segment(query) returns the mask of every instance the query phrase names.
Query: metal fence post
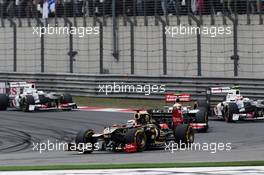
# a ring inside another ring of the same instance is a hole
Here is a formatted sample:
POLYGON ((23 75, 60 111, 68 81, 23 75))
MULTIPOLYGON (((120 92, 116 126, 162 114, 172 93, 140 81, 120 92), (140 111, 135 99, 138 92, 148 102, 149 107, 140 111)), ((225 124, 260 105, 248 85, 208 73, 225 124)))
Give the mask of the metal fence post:
POLYGON ((167 75, 167 47, 166 43, 167 45, 166 40, 166 31, 165 26, 166 28, 166 24, 163 20, 162 26, 163 40, 163 74, 166 75, 167 75))
POLYGON ((136 19, 137 14, 137 10, 135 9, 137 9, 137 5, 136 0, 133 0, 133 17, 134 25, 137 26, 137 17, 136 19))
POLYGON ((154 9, 155 23, 156 26, 159 24, 158 17, 159 16, 157 6, 158 8, 158 0, 154 0, 154 9))
POLYGON ((127 26, 127 20, 126 7, 127 3, 126 5, 126 0, 123 0, 123 7, 122 8, 123 12, 122 10, 123 16, 123 25, 126 26, 127 26))
POLYGON ((188 15, 190 18, 191 19, 196 23, 197 27, 196 31, 197 39, 197 76, 202 76, 202 71, 201 56, 201 36, 200 32, 201 24, 201 18, 200 20, 191 13, 190 14, 190 10, 188 14, 188 15))
POLYGON ((95 18, 96 22, 99 23, 99 28, 100 28, 99 32, 100 30, 99 37, 99 41, 100 39, 99 44, 100 45, 99 48, 100 46, 99 51, 99 58, 100 56, 99 61, 99 65, 100 71, 99 69, 100 74, 103 74, 104 73, 103 58, 103 22, 101 21, 97 18, 95 18))
POLYGON ((144 13, 144 25, 147 26, 148 26, 147 12, 147 4, 145 0, 143 1, 143 5, 144 9, 143 7, 144 13))
POLYGON ((210 1, 210 11, 211 21, 211 25, 215 25, 215 12, 214 5, 213 1, 210 1))
POLYGON ((175 6, 176 11, 177 25, 180 25, 181 21, 180 23, 180 12, 179 3, 178 5, 179 1, 177 0, 176 1, 176 5, 175 3, 176 8, 175 6))
MULTIPOLYGON (((201 57, 201 35, 199 31, 201 30, 197 29, 196 33, 197 31, 197 76, 202 76, 202 70, 201 66, 202 68, 201 57)), ((199 22, 197 25, 200 29, 200 25, 201 26, 199 22)))
POLYGON ((74 23, 73 23, 76 28, 77 24, 76 14, 75 11, 76 13, 76 8, 79 8, 77 7, 76 6, 75 1, 73 0, 71 0, 72 7, 72 11, 73 19, 74 23))
POLYGON ((118 43, 118 30, 117 25, 116 10, 116 0, 113 0, 112 3, 112 15, 113 29, 112 27, 113 33, 113 52, 112 54, 114 58, 118 61, 119 59, 118 43))
POLYGON ((249 4, 249 0, 246 0, 246 8, 247 22, 248 26, 250 23, 250 16, 249 12, 250 14, 249 4))
POLYGON ((238 76, 238 62, 239 58, 238 53, 238 45, 237 38, 238 30, 237 32, 238 28, 238 19, 236 18, 233 22, 233 31, 234 29, 233 34, 234 50, 234 54, 231 58, 233 61, 234 59, 234 76, 238 76))
POLYGON ((167 75, 167 45, 166 40, 167 42, 166 37, 166 21, 164 21, 159 15, 158 19, 159 21, 162 25, 162 30, 163 46, 163 75, 167 75))
POLYGON ((36 21, 37 21, 37 25, 40 26, 41 26, 41 39, 40 37, 41 41, 41 72, 45 72, 45 59, 44 48, 45 50, 44 43, 44 23, 37 17, 35 17, 36 21))
POLYGON ((129 18, 127 18, 127 20, 130 25, 130 41, 131 49, 130 47, 131 61, 131 74, 133 75, 135 73, 134 68, 134 26, 133 21, 129 18))
POLYGON ((226 10, 225 3, 222 3, 222 15, 223 21, 223 25, 224 25, 228 24, 226 22, 226 18, 227 14, 226 16, 227 11, 226 10))
MULTIPOLYGON (((18 17, 19 27, 22 27, 21 14, 21 4, 19 4, 18 7, 18 17)), ((14 11, 15 9, 15 4, 14 6, 14 11)))
POLYGON ((45 72, 45 63, 44 65, 45 60, 43 59, 45 59, 44 52, 44 33, 43 35, 44 31, 43 32, 44 28, 42 28, 41 31, 42 32, 41 35, 41 72, 45 72))
POLYGON ((102 23, 103 21, 103 26, 106 26, 107 24, 106 13, 105 12, 106 8, 105 5, 105 1, 102 2, 103 7, 102 14, 102 21, 103 19, 102 23))
POLYGON ((227 16, 229 19, 233 24, 233 44, 234 42, 233 47, 233 55, 231 56, 231 60, 235 61, 234 62, 234 75, 235 77, 238 76, 238 62, 239 58, 238 51, 238 36, 237 38, 238 32, 238 24, 237 9, 237 5, 236 1, 234 2, 235 8, 234 13, 235 13, 234 17, 230 14, 227 16))
MULTIPOLYGON (((87 13, 89 9, 86 7, 88 7, 88 3, 87 0, 84 0, 83 3, 83 9, 84 7, 82 19, 83 19, 83 26, 86 27, 87 26, 86 17, 87 13)), ((88 15, 89 17, 89 14, 88 15)))
POLYGON ((11 22, 10 23, 11 27, 13 27, 13 71, 16 72, 17 72, 17 27, 15 22, 10 18, 7 19, 11 22))
POLYGON ((0 4, 0 11, 1 25, 3 27, 5 27, 4 20, 4 8, 3 4, 0 4))
MULTIPOLYGON (((69 67, 70 71, 70 73, 73 73, 73 62, 75 61, 74 58, 77 54, 77 51, 74 51, 73 48, 73 36, 71 32, 69 34, 69 51, 68 53, 70 65, 69 67)), ((65 17, 65 21, 67 25, 68 24, 70 29, 72 28, 73 24, 69 19, 65 17)))
POLYGON ((263 1, 262 0, 258 0, 259 6, 258 5, 259 10, 258 8, 259 12, 259 24, 261 24, 262 26, 263 22, 263 15, 262 17, 263 11, 262 7, 263 5, 263 1))

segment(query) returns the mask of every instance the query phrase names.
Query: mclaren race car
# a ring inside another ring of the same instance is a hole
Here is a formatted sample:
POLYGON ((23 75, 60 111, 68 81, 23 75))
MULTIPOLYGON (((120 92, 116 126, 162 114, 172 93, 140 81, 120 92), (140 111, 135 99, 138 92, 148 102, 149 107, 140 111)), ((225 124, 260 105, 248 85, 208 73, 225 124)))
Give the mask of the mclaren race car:
POLYGON ((190 94, 178 94, 170 93, 165 95, 165 100, 166 104, 173 103, 173 106, 164 106, 164 108, 160 109, 155 109, 151 110, 151 112, 153 116, 169 118, 170 119, 174 119, 176 115, 180 115, 184 123, 188 123, 192 128, 198 131, 205 132, 207 132, 209 127, 208 120, 208 108, 209 106, 206 100, 194 100, 192 99, 190 94), (192 102, 192 104, 189 103, 192 102))
POLYGON ((187 124, 182 123, 178 122, 176 126, 172 126, 165 118, 159 117, 152 117, 152 115, 146 111, 137 111, 134 115, 134 119, 129 121, 124 125, 114 125, 109 127, 105 127, 101 133, 95 133, 95 131, 91 129, 81 129, 78 133, 75 139, 75 142, 70 143, 68 147, 70 151, 78 151, 84 153, 90 153, 95 150, 100 151, 113 151, 136 152, 143 151, 147 149, 160 148, 164 147, 168 143, 180 143, 188 145, 194 142, 194 133, 191 127, 187 124), (89 149, 82 149, 88 144, 90 145, 89 149))
POLYGON ((9 107, 15 108, 23 111, 26 112, 32 111, 40 109, 55 109, 70 110, 78 107, 77 106, 74 102, 73 104, 72 96, 69 94, 63 94, 51 92, 52 93, 46 93, 42 91, 37 90, 34 82, 11 82, 7 83, 1 83, 0 106, 0 110, 5 110, 9 107))
POLYGON ((260 120, 264 119, 264 100, 252 100, 248 98, 244 98, 240 93, 240 90, 236 87, 212 87, 207 90, 207 97, 209 102, 211 97, 214 94, 226 94, 226 95, 222 102, 218 103, 213 109, 213 115, 214 117, 219 119, 223 119, 227 122, 232 122, 240 120, 260 120))

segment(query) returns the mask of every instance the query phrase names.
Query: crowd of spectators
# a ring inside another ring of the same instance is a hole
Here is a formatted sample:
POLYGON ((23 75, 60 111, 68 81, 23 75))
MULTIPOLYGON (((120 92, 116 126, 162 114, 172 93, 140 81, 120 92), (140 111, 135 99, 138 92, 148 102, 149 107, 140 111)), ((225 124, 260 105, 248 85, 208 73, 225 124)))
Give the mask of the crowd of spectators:
MULTIPOLYGON (((203 14, 208 14, 212 13, 217 14, 224 12, 228 13, 232 13, 234 10, 234 0, 116 0, 116 15, 136 15, 140 16, 145 15, 152 15, 156 14, 163 15, 165 14, 170 15, 174 15, 177 13, 183 15, 189 12, 196 14, 200 12, 203 14)), ((68 17, 75 16, 91 16, 112 15, 112 0, 55 0, 56 8, 55 12, 50 13, 49 16, 53 16, 55 15, 59 17, 64 16, 64 15, 68 17)), ((43 4, 50 0, 0 0, 0 17, 41 17, 43 12, 43 4)), ((263 6, 264 0, 237 0, 237 12, 241 14, 248 12, 253 13, 259 13, 263 6)))

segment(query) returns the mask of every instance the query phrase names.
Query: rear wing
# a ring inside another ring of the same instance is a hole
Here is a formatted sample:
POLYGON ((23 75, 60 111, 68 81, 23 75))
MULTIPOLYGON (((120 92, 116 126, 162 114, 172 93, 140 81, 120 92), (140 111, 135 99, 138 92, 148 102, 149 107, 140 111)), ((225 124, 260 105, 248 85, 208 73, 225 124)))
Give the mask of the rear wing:
POLYGON ((211 105, 212 98, 210 98, 214 95, 219 95, 217 96, 225 95, 225 96, 231 93, 235 93, 236 95, 240 95, 240 91, 238 86, 235 86, 231 87, 208 87, 206 91, 206 99, 209 104, 210 107, 211 105))
POLYGON ((171 127, 173 126, 172 119, 172 112, 156 111, 152 111, 150 114, 151 118, 157 122, 159 123, 164 121, 165 120, 168 125, 169 123, 170 128, 171 127))
POLYGON ((24 81, 22 82, 0 82, 0 93, 4 94, 8 94, 10 98, 11 98, 15 97, 20 91, 22 87, 22 89, 25 88, 34 88, 34 89, 36 88, 36 84, 35 81, 24 81))
POLYGON ((169 93, 165 94, 165 102, 168 103, 173 103, 177 100, 175 99, 179 99, 181 103, 182 102, 188 102, 192 101, 191 95, 186 93, 179 94, 175 93, 169 93))
POLYGON ((0 94, 6 94, 7 93, 6 86, 7 88, 7 84, 4 82, 0 82, 0 94))
POLYGON ((221 94, 222 92, 222 94, 231 92, 235 90, 239 91, 239 87, 237 86, 233 86, 235 87, 210 87, 208 88, 209 94, 221 94))
POLYGON ((161 118, 171 119, 172 117, 172 112, 159 112, 153 111, 155 112, 151 112, 150 114, 153 119, 163 119, 161 118))

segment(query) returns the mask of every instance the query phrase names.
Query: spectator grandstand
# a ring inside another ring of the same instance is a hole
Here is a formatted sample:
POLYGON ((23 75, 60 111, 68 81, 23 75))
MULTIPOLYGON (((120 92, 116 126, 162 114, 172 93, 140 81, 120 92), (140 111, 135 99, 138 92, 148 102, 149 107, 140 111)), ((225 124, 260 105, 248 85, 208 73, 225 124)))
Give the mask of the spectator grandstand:
POLYGON ((243 14, 247 13, 252 14, 260 13, 263 9, 263 0, 236 0, 238 1, 230 0, 133 0, 65 0, 0 0, 0 14, 2 18, 13 17, 23 18, 28 17, 41 17, 43 12, 43 4, 46 2, 56 4, 56 13, 49 13, 50 18, 54 16, 60 17, 64 16, 68 17, 92 16, 104 16, 102 15, 110 16, 114 13, 117 15, 124 15, 130 16, 132 15, 139 16, 168 15, 185 15, 189 13, 198 14, 218 14, 225 13, 230 14, 234 13, 243 14), (115 2, 115 5, 111 4, 115 2))

